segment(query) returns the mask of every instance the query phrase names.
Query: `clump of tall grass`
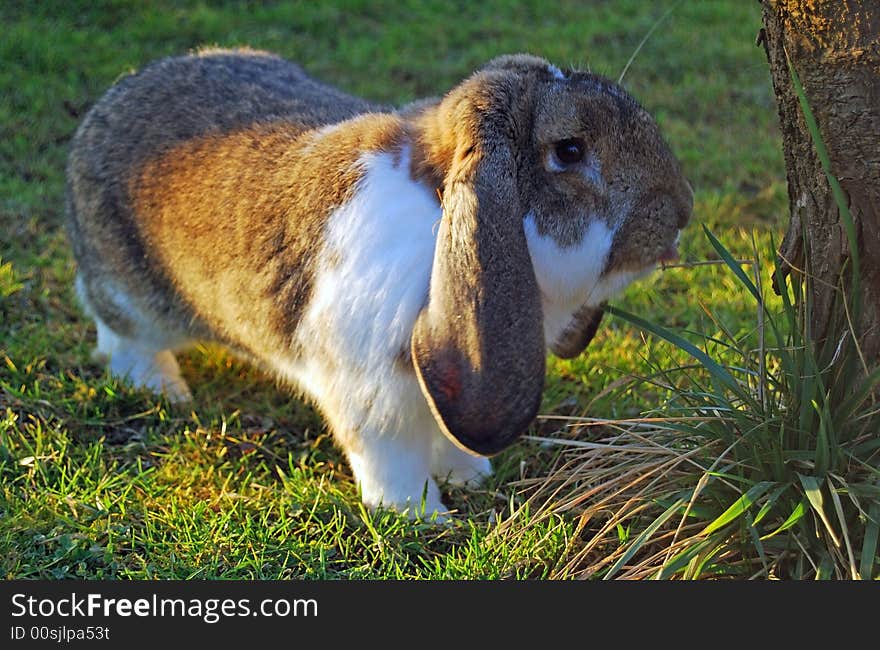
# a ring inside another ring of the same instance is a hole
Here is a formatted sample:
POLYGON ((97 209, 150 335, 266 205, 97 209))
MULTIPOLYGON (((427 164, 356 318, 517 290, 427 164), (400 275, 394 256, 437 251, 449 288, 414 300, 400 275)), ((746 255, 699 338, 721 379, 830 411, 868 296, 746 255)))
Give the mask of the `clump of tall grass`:
MULTIPOLYGON (((554 577, 688 579, 723 576, 792 579, 875 579, 880 577, 880 399, 880 369, 862 356, 854 323, 860 323, 859 253, 848 203, 830 169, 829 159, 794 69, 791 77, 837 204, 850 245, 849 265, 840 276, 827 339, 818 342, 811 334, 811 278, 809 266, 792 278, 771 269, 756 247, 750 273, 708 229, 703 229, 718 256, 754 303, 756 322, 751 334, 737 335, 709 313, 721 334, 712 336, 697 333, 698 342, 614 307, 609 312, 687 354, 693 363, 658 371, 646 380, 664 389, 670 397, 656 411, 627 422, 568 417, 569 426, 583 429, 600 425, 596 440, 548 440, 566 448, 556 468, 546 478, 524 482, 533 523, 564 512, 576 513, 578 525, 567 552, 554 569, 554 577), (767 295, 764 277, 772 279, 779 298, 767 295)), ((494 531, 496 535, 517 534, 516 513, 494 531)))

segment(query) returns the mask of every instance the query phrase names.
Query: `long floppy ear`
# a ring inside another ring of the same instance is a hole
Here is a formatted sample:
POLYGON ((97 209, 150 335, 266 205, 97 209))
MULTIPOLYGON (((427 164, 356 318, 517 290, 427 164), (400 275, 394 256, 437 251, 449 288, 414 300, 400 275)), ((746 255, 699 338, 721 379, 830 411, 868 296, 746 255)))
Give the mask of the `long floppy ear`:
POLYGON ((526 242, 511 143, 499 134, 475 130, 478 137, 456 145, 455 160, 446 176, 443 204, 444 210, 437 236, 428 303, 418 317, 412 339, 412 356, 421 387, 443 432, 458 446, 474 454, 493 455, 508 446, 529 427, 539 409, 545 373, 545 354, 540 296, 526 242))

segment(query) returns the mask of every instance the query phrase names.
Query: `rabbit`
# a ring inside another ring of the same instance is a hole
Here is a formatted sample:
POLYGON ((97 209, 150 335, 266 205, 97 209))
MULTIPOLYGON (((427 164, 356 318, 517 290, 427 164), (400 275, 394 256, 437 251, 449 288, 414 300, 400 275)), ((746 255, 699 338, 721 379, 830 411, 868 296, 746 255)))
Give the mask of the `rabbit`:
POLYGON ((173 354, 199 341, 216 341, 277 377, 316 404, 350 466, 366 507, 387 507, 414 517, 449 516, 437 484, 476 485, 492 473, 490 458, 516 441, 535 419, 541 400, 548 351, 565 358, 578 356, 595 336, 607 299, 675 255, 680 231, 690 219, 693 191, 654 120, 624 89, 599 75, 559 67, 531 54, 502 55, 489 61, 441 97, 418 100, 397 108, 371 103, 313 79, 297 65, 267 51, 214 48, 162 59, 118 81, 88 112, 72 138, 66 172, 66 225, 77 267, 76 292, 97 330, 96 358, 107 363, 112 374, 181 402, 192 397, 173 354))

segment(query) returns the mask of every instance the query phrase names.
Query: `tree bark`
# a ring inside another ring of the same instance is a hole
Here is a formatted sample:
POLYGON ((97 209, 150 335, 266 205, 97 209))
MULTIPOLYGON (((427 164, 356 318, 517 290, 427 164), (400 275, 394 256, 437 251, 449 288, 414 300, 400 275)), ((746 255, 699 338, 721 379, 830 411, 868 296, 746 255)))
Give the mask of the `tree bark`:
POLYGON ((816 341, 843 335, 830 320, 836 292, 850 290, 851 278, 845 269, 850 253, 843 223, 809 133, 791 79, 787 61, 791 62, 799 77, 829 153, 832 170, 848 198, 859 244, 861 270, 862 316, 856 328, 863 355, 871 366, 880 361, 880 0, 761 0, 763 25, 759 38, 766 50, 778 106, 787 173, 790 214, 789 226, 779 251, 780 269, 798 281, 803 281, 813 301, 810 316, 811 337, 816 341))

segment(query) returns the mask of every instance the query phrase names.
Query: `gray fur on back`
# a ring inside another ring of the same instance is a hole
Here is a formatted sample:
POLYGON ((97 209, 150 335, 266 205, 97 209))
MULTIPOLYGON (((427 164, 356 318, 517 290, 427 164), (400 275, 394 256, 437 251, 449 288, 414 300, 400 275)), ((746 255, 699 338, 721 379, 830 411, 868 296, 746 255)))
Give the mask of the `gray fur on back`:
POLYGON ((383 108, 310 78, 300 67, 273 54, 250 50, 206 50, 197 54, 162 59, 121 80, 94 106, 86 127, 100 121, 114 137, 119 147, 127 149, 127 160, 139 159, 142 155, 156 153, 156 148, 165 147, 212 132, 222 133, 241 127, 282 121, 300 126, 305 130, 341 121, 362 113, 383 108))

